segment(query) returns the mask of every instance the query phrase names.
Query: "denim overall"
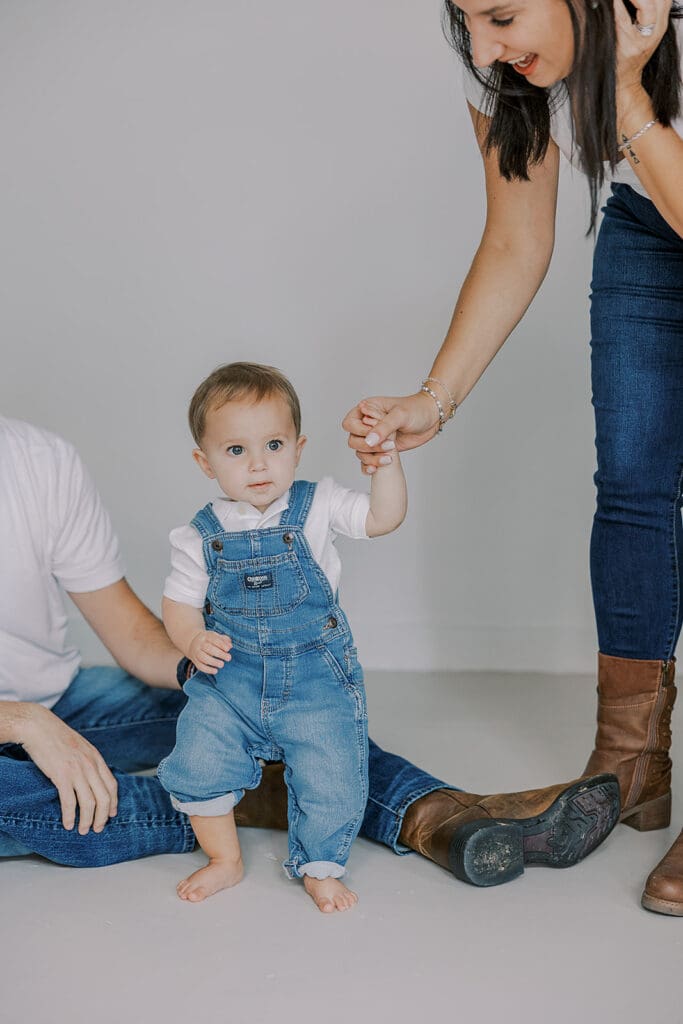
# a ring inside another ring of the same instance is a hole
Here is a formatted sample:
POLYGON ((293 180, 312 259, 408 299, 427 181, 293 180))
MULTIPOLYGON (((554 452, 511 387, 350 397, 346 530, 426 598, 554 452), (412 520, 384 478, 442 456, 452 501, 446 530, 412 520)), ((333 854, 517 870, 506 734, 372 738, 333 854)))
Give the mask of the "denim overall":
POLYGON ((348 622, 304 535, 304 526, 317 485, 299 480, 292 485, 289 504, 277 527, 226 533, 208 503, 191 522, 201 536, 209 582, 204 609, 205 628, 232 637, 231 659, 213 676, 197 672, 183 687, 189 701, 179 717, 175 750, 159 765, 159 780, 171 794, 175 807, 190 814, 211 816, 229 813, 246 790, 259 786, 262 761, 284 761, 288 796, 289 860, 283 865, 289 876, 340 877, 363 818, 368 793, 367 770, 368 753, 367 718, 363 680, 348 622))

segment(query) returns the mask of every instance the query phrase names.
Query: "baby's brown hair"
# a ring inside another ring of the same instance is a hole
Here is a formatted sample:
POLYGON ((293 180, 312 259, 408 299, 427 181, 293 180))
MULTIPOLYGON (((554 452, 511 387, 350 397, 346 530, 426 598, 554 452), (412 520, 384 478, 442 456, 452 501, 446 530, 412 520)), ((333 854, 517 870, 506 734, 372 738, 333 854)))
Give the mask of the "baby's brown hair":
POLYGON ((207 413, 211 410, 220 408, 229 401, 251 396, 257 401, 278 394, 288 403, 298 439, 301 432, 301 413, 299 399, 291 383, 277 368, 267 365, 245 362, 235 362, 220 366, 211 373, 197 388, 191 400, 188 415, 190 429, 196 444, 200 447, 205 430, 207 413))

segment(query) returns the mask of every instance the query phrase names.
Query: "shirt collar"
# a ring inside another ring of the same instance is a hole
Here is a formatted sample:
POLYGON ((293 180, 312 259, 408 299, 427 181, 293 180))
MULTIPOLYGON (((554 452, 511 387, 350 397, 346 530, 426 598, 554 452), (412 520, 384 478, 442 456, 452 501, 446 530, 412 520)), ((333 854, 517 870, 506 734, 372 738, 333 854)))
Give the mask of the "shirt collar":
POLYGON ((254 529, 265 528, 284 511, 288 508, 291 489, 288 489, 281 497, 277 499, 262 513, 250 503, 242 501, 235 501, 226 497, 216 499, 220 504, 220 518, 224 525, 229 521, 243 523, 248 522, 254 529))

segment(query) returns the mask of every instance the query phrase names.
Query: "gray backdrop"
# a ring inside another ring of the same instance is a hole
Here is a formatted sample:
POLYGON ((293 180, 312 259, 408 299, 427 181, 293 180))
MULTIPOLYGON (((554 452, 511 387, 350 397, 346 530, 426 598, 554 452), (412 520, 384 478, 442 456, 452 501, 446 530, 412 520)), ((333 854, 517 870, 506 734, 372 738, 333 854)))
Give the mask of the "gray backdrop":
MULTIPOLYGON (((238 358, 272 362, 289 374, 300 392, 309 439, 301 471, 312 479, 329 472, 346 484, 366 487, 338 423, 361 395, 412 391, 430 366, 480 235, 484 213, 481 163, 466 112, 457 60, 440 34, 440 3, 394 0, 257 4, 251 0, 4 0, 0 7, 0 327, 3 349, 0 407, 5 414, 34 421, 66 436, 79 447, 113 515, 134 587, 157 610, 167 565, 167 534, 213 494, 193 463, 184 412, 195 384, 218 363, 238 358)), ((442 437, 404 459, 411 493, 409 519, 396 535, 369 543, 342 541, 344 599, 366 666, 398 669, 495 668, 591 671, 596 647, 587 569, 594 455, 589 386, 587 303, 590 256, 584 183, 564 170, 554 266, 533 309, 442 437)))

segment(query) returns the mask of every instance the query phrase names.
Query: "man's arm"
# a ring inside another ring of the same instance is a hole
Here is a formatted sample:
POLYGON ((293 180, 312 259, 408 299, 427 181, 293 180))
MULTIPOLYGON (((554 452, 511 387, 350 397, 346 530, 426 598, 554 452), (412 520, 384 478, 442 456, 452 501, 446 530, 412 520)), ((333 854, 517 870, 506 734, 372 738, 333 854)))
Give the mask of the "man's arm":
MULTIPOLYGON (((59 795, 64 827, 69 830, 74 827, 78 810, 78 832, 84 836, 92 826, 94 832, 101 832, 109 818, 117 814, 117 785, 114 777, 96 748, 42 705, 28 702, 0 701, 0 741, 21 744, 39 769, 54 783, 59 795)), ((69 595, 120 666, 150 685, 177 689, 176 667, 181 655, 169 639, 162 624, 137 597, 123 578, 99 590, 69 595)))
POLYGON ((115 583, 95 591, 77 593, 71 591, 69 595, 100 639, 119 665, 131 674, 152 686, 177 689, 176 666, 182 655, 171 642, 162 623, 138 598, 124 578, 115 583))

